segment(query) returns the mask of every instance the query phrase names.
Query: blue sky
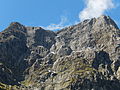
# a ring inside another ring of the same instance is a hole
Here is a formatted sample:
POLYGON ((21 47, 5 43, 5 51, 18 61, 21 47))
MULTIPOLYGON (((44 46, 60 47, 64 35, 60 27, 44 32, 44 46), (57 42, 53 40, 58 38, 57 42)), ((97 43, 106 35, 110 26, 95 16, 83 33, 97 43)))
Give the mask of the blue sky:
MULTIPOLYGON (((11 22, 19 22, 24 25, 29 26, 41 26, 46 27, 52 24, 53 26, 61 23, 64 24, 63 26, 74 24, 77 22, 80 22, 79 15, 80 12, 85 8, 85 4, 84 0, 0 0, 0 31, 4 30, 11 22), (62 18, 62 22, 61 20, 62 18)), ((105 14, 110 16, 110 17, 116 21, 120 28, 120 0, 114 0, 115 7, 112 9, 106 11, 105 14)))

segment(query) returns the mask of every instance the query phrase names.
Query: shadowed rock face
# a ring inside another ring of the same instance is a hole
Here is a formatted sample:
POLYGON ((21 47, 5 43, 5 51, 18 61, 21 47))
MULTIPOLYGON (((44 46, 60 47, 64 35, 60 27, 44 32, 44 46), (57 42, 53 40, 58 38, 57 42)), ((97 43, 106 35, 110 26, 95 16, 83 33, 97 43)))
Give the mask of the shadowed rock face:
POLYGON ((85 90, 120 90, 120 31, 115 23, 110 17, 106 16, 101 16, 98 18, 94 18, 90 20, 86 20, 76 25, 65 28, 56 32, 45 30, 40 27, 27 27, 17 22, 11 23, 9 27, 0 33, 0 89, 6 89, 29 90, 85 90))

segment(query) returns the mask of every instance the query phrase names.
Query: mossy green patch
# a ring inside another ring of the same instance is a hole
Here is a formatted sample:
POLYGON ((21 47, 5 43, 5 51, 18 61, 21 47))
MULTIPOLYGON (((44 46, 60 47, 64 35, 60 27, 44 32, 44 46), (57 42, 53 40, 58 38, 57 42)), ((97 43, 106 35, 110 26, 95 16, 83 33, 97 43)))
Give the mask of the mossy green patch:
POLYGON ((16 85, 11 86, 13 85, 7 85, 0 82, 0 90, 20 90, 20 87, 16 85))

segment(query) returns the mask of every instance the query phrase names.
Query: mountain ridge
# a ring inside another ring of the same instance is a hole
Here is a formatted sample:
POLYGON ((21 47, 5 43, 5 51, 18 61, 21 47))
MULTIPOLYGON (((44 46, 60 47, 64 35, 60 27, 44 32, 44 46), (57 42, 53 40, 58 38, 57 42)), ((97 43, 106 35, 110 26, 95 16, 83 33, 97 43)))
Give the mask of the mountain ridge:
POLYGON ((120 60, 120 30, 112 19, 108 16, 102 15, 102 16, 88 20, 86 20, 76 25, 70 26, 56 32, 47 30, 45 30, 41 27, 33 27, 25 26, 17 22, 10 23, 10 26, 0 33, 0 88, 4 90, 10 90, 8 89, 19 90, 60 90, 114 90, 112 89, 119 90, 120 88, 120 60))

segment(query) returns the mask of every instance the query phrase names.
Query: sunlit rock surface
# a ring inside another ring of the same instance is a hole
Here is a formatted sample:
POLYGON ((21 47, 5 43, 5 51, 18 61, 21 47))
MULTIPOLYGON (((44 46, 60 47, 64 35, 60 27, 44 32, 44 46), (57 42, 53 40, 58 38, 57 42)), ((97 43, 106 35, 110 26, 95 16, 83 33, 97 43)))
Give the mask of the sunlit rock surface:
POLYGON ((70 26, 56 32, 45 30, 40 27, 27 27, 17 22, 10 23, 10 26, 0 33, 0 89, 7 90, 120 90, 120 30, 112 19, 108 16, 103 15, 98 18, 94 18, 90 20, 86 20, 76 25, 70 26))

